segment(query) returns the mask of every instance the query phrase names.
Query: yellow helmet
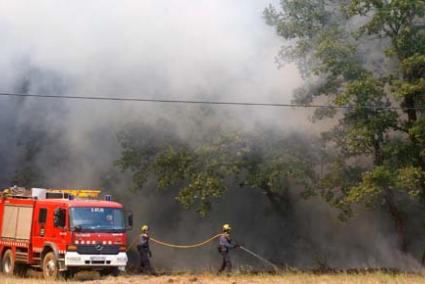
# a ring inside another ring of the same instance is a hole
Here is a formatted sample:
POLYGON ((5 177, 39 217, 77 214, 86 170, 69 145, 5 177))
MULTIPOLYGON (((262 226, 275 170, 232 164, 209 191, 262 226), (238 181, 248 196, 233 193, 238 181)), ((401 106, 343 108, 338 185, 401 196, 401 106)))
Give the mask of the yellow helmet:
POLYGON ((141 227, 141 231, 143 232, 147 232, 149 230, 149 226, 148 225, 144 225, 141 227))
POLYGON ((223 231, 226 232, 231 230, 231 226, 228 224, 224 224, 223 227, 223 231))

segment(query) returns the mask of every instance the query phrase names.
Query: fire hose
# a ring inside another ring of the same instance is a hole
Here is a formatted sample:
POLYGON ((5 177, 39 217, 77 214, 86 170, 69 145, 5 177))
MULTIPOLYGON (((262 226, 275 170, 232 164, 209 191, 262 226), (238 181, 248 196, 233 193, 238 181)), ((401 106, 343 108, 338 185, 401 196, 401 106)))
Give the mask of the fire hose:
MULTIPOLYGON (((224 234, 220 233, 204 241, 197 243, 189 245, 181 245, 173 244, 155 239, 156 238, 150 237, 149 239, 156 244, 172 248, 184 249, 188 249, 200 247, 205 245, 217 238, 218 238, 224 234)), ((246 248, 242 246, 239 246, 239 248, 251 255, 255 257, 265 263, 271 266, 275 271, 276 272, 279 270, 277 266, 271 262, 261 256, 246 248)), ((129 251, 136 243, 138 239, 139 238, 135 238, 132 242, 128 248, 129 251)))
MULTIPOLYGON (((172 248, 186 249, 195 248, 203 246, 217 238, 221 236, 223 234, 218 234, 202 242, 200 242, 195 244, 187 245, 179 245, 173 244, 166 242, 158 240, 152 237, 148 238, 153 242, 156 243, 156 244, 172 248)), ((139 238, 135 238, 131 244, 128 249, 129 250, 135 245, 138 239, 139 238)))

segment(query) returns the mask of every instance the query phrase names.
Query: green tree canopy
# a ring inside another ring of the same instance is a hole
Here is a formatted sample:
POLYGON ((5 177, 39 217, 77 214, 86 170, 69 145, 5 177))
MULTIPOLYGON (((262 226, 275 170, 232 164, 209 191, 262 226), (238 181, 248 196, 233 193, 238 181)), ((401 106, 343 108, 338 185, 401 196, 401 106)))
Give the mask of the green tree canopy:
POLYGON ((234 133, 211 137, 207 136, 194 143, 182 140, 173 139, 169 136, 152 131, 139 136, 135 130, 121 134, 121 142, 123 149, 121 158, 117 163, 121 168, 132 172, 134 188, 143 189, 150 180, 154 180, 159 189, 177 190, 176 199, 186 208, 193 208, 203 216, 207 214, 214 202, 222 198, 226 191, 236 187, 261 190, 265 195, 274 211, 279 214, 284 214, 290 205, 288 194, 291 187, 298 187, 300 194, 311 188, 316 178, 315 168, 319 158, 315 147, 321 147, 316 142, 308 141, 305 136, 292 134, 285 137, 269 131, 254 136, 248 134, 234 133), (149 137, 153 134, 164 142, 157 143, 149 139, 140 139, 139 137, 149 137), (162 140, 163 136, 169 139, 162 140))
POLYGON ((371 206, 383 206, 391 216, 400 239, 400 247, 404 252, 407 248, 405 229, 407 200, 425 203, 424 122, 424 62, 425 46, 424 17, 425 1, 390 1, 358 0, 336 2, 329 0, 281 0, 279 9, 270 5, 264 12, 266 20, 286 42, 279 55, 282 61, 295 60, 309 83, 295 94, 294 101, 308 104, 319 99, 333 105, 348 107, 341 111, 318 109, 315 115, 316 119, 334 118, 334 126, 322 134, 330 147, 335 147, 339 156, 332 165, 328 165, 326 174, 319 183, 317 189, 330 203, 341 208, 347 216, 351 213, 351 205, 361 203, 371 206))

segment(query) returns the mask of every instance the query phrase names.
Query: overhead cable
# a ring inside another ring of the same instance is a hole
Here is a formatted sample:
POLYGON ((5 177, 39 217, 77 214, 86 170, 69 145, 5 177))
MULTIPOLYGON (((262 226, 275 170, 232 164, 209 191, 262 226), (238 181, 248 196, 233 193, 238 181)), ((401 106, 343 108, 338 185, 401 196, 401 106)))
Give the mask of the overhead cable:
POLYGON ((254 102, 232 101, 193 100, 179 99, 159 99, 149 98, 127 97, 80 96, 72 95, 57 95, 35 94, 6 93, 0 92, 0 96, 7 97, 38 98, 55 99, 82 100, 105 101, 139 102, 156 103, 181 104, 191 104, 214 105, 252 106, 253 107, 278 107, 301 108, 313 108, 336 109, 358 109, 381 110, 416 110, 425 111, 425 107, 411 107, 413 108, 394 106, 357 105, 338 105, 316 104, 279 103, 254 102))

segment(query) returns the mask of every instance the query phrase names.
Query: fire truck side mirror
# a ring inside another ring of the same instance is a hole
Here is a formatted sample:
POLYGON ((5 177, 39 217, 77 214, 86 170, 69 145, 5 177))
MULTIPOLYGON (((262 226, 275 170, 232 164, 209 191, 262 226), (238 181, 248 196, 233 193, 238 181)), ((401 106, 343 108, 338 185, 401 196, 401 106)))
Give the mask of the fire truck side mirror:
POLYGON ((131 230, 133 226, 133 214, 131 211, 127 213, 127 224, 128 222, 127 230, 131 230))

